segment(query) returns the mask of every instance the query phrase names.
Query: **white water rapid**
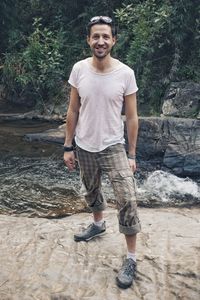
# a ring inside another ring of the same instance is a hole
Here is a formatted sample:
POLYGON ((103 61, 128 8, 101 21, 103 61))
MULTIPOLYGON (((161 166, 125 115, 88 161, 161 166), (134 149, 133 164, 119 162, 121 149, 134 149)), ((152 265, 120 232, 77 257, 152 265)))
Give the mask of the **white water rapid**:
POLYGON ((146 194, 153 195, 154 197, 158 197, 161 201, 165 202, 169 202, 173 199, 178 199, 178 198, 182 199, 184 198, 200 200, 200 188, 197 182, 192 181, 192 179, 188 178, 180 178, 172 174, 159 170, 157 170, 150 174, 143 184, 138 187, 138 193, 141 198, 141 195, 146 194))

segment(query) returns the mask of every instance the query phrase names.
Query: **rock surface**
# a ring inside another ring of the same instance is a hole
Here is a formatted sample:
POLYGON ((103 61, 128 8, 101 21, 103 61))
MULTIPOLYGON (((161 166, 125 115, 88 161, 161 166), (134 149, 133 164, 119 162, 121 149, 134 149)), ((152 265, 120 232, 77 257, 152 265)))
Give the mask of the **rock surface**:
POLYGON ((200 209, 177 209, 173 208, 163 209, 139 209, 143 230, 138 236, 137 250, 138 264, 138 273, 135 285, 127 290, 122 290, 116 287, 115 280, 116 273, 121 264, 122 258, 126 251, 123 235, 118 232, 118 224, 115 210, 109 209, 104 213, 107 225, 107 234, 88 243, 81 242, 76 244, 73 240, 73 233, 90 222, 90 214, 83 213, 60 219, 49 220, 41 218, 13 217, 0 215, 0 251, 1 255, 0 266, 0 300, 29 300, 33 299, 48 300, 90 300, 140 300, 164 300, 190 300, 199 300, 200 288, 200 209))
MULTIPOLYGON (((56 145, 53 155, 46 157, 6 157, 0 161, 0 167, 1 171, 0 178, 0 213, 5 214, 11 214, 27 216, 46 217, 51 218, 67 216, 79 212, 88 211, 81 190, 81 185, 78 167, 75 172, 69 172, 66 168, 62 160, 62 150, 56 145)), ((142 170, 142 166, 138 163, 138 170, 135 174, 137 185, 137 195, 138 205, 144 207, 188 207, 200 205, 200 189, 195 181, 188 179, 179 178, 171 174, 159 170, 147 172, 142 170)), ((102 191, 107 202, 115 207, 115 199, 112 188, 107 176, 104 174, 102 181, 102 191)))
POLYGON ((175 82, 171 83, 170 87, 166 94, 162 108, 163 113, 165 116, 169 116, 186 118, 190 118, 197 117, 200 111, 200 84, 192 82, 175 82))
POLYGON ((18 113, 0 113, 0 121, 12 121, 29 120, 47 121, 54 122, 54 121, 59 122, 64 121, 65 117, 59 114, 43 115, 34 111, 28 111, 30 112, 18 113))
POLYGON ((86 209, 85 202, 79 193, 80 185, 79 171, 69 173, 65 167, 60 154, 59 158, 59 149, 57 149, 57 153, 49 157, 34 158, 20 157, 9 157, 0 162, 1 173, 0 176, 0 213, 7 214, 22 214, 27 216, 52 217, 60 217, 72 214, 75 212, 85 211, 86 209))
POLYGON ((164 166, 177 175, 185 176, 198 177, 200 176, 200 121, 193 119, 169 118, 161 118, 156 117, 152 118, 141 118, 138 139, 137 151, 140 158, 145 160, 149 160, 153 159, 159 161, 164 166))

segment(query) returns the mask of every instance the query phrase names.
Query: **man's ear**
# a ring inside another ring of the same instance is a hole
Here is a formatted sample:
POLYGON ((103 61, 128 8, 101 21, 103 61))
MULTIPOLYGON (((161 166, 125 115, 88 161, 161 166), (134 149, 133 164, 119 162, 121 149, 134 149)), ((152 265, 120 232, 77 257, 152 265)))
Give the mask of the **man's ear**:
POLYGON ((90 36, 87 35, 87 42, 90 46, 90 36))
POLYGON ((113 47, 115 45, 117 40, 116 37, 117 36, 113 36, 112 38, 113 42, 113 47))

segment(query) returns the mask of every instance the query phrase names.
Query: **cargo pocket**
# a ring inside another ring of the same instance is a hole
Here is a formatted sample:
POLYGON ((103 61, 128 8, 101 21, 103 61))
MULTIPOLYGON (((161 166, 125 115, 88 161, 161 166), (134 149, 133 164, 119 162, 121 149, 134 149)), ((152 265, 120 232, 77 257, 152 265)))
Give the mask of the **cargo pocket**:
POLYGON ((115 170, 108 173, 109 177, 112 184, 117 203, 121 208, 127 201, 133 200, 131 201, 136 201, 136 193, 135 184, 132 171, 128 169, 125 169, 121 170, 115 170))

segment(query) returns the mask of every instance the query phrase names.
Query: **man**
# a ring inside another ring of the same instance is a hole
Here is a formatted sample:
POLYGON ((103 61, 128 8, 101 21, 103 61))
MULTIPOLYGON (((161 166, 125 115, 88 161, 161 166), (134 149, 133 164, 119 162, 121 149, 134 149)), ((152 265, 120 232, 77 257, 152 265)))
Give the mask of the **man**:
POLYGON ((85 198, 93 214, 93 223, 80 233, 74 235, 74 241, 88 241, 93 238, 104 234, 106 229, 105 221, 103 219, 103 211, 105 208, 105 202, 101 192, 101 176, 102 172, 107 173, 112 184, 116 198, 118 211, 119 227, 120 232, 124 234, 127 246, 127 256, 116 278, 118 286, 122 288, 127 288, 131 286, 135 277, 136 267, 136 235, 140 230, 140 224, 137 212, 133 173, 136 169, 135 153, 138 128, 138 121, 136 99, 136 95, 137 87, 133 70, 127 66, 111 56, 111 50, 116 42, 116 34, 114 25, 111 18, 104 16, 96 16, 91 19, 88 25, 88 33, 87 40, 92 52, 92 57, 80 61, 75 64, 70 75, 69 82, 71 86, 70 102, 67 114, 66 125, 66 136, 64 146, 64 160, 69 170, 75 169, 75 155, 73 150, 72 142, 75 134, 75 139, 77 147, 77 155, 80 168, 81 178, 86 191, 85 198), (123 103, 125 104, 125 110, 129 147, 127 156, 124 147, 124 130, 121 115, 123 103))

